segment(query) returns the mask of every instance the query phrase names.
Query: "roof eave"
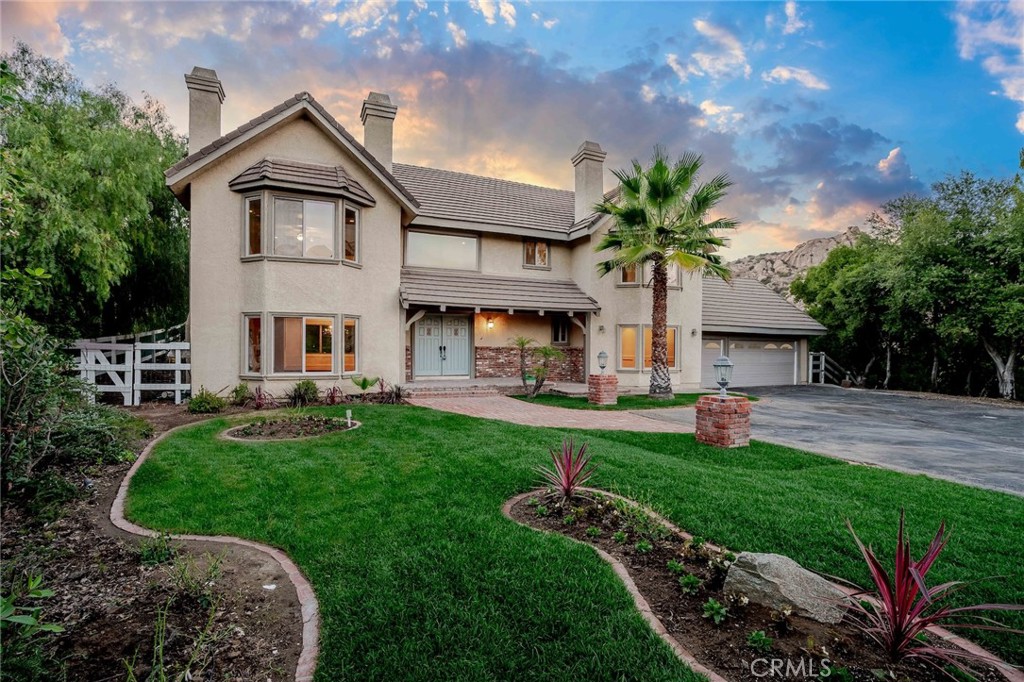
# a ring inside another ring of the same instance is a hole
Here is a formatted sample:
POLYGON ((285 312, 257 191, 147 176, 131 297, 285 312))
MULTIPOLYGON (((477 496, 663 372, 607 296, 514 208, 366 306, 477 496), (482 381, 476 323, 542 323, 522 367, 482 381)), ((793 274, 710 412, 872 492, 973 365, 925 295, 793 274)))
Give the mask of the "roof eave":
POLYGON ((820 336, 826 334, 828 330, 813 328, 785 328, 768 326, 764 327, 740 325, 712 324, 702 324, 702 333, 748 334, 782 336, 820 336))

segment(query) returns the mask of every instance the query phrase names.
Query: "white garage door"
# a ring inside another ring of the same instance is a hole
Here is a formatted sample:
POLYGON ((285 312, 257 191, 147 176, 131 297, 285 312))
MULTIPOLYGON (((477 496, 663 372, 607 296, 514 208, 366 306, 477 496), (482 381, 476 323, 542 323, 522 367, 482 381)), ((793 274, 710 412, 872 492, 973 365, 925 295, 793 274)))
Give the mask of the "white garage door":
POLYGON ((702 385, 709 387, 716 387, 712 363, 721 353, 723 342, 727 345, 728 350, 727 354, 734 364, 733 376, 729 386, 738 388, 753 386, 790 385, 794 384, 794 371, 796 355, 796 342, 792 339, 756 339, 731 337, 726 339, 716 339, 705 335, 702 351, 702 385))

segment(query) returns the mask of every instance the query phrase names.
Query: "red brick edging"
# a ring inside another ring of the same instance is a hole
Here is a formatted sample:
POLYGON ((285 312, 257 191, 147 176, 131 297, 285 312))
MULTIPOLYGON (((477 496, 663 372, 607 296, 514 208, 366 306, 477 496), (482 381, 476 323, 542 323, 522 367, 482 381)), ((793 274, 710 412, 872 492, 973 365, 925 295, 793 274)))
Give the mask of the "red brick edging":
MULTIPOLYGON (((295 682, 309 682, 313 679, 319 650, 319 609, 317 600, 311 585, 298 567, 282 550, 256 542, 231 536, 206 536, 186 534, 172 534, 171 539, 187 541, 213 542, 243 546, 260 551, 277 561, 295 588, 300 605, 303 624, 302 633, 302 645, 295 672, 295 682)), ((115 526, 127 532, 144 537, 157 537, 158 533, 135 524, 125 518, 124 507, 130 481, 157 444, 181 429, 194 426, 203 422, 194 422, 170 429, 153 440, 145 447, 122 481, 110 510, 110 519, 115 526)))
MULTIPOLYGON (((678 658, 695 672, 707 676, 710 682, 729 682, 704 666, 673 637, 668 632, 664 625, 651 610, 646 600, 640 593, 623 564, 605 551, 588 543, 557 533, 562 537, 593 548, 603 560, 609 563, 632 597, 638 610, 658 636, 671 648, 678 658)), ((985 658, 1010 682, 1024 682, 1024 673, 1004 661, 982 647, 943 628, 934 626, 927 628, 928 632, 953 645, 973 655, 985 658)), ((506 501, 502 508, 503 515, 518 524, 535 531, 555 534, 554 531, 541 530, 518 521, 511 516, 511 508, 527 497, 545 493, 547 489, 536 489, 516 496, 506 501)), ((660 515, 648 509, 643 509, 651 518, 663 524, 670 530, 687 540, 694 537, 660 515)), ((622 500, 644 508, 636 502, 618 494, 591 488, 583 488, 584 491, 622 500)), ((838 583, 833 580, 834 585, 848 595, 860 594, 858 589, 838 583)), ((705 546, 714 552, 723 549, 705 541, 705 546)), ((875 601, 869 596, 860 598, 875 601)))

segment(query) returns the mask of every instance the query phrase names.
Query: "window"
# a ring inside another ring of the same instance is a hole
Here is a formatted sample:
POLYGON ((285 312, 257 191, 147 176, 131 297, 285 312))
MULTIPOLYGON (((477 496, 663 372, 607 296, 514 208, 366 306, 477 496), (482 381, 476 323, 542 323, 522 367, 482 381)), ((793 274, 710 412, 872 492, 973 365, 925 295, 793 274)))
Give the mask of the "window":
POLYGON ((273 371, 277 373, 328 373, 333 371, 333 338, 334 318, 278 316, 273 318, 274 346, 274 356, 273 371))
POLYGON ((357 358, 358 343, 357 332, 357 326, 358 320, 353 318, 345 318, 344 323, 343 350, 343 371, 346 373, 352 373, 356 372, 358 367, 357 358))
POLYGON ((571 323, 569 318, 555 318, 552 322, 552 345, 569 345, 570 325, 571 323))
POLYGON ((545 268, 550 268, 549 257, 549 245, 546 241, 530 240, 524 241, 524 266, 528 267, 545 268))
POLYGON ((471 235, 459 235, 409 231, 407 234, 405 264, 411 266, 451 269, 478 270, 478 239, 471 235))
POLYGON ((246 349, 245 372, 255 374, 260 374, 262 369, 262 319, 259 315, 245 316, 246 349))
MULTIPOLYGON (((667 351, 667 357, 668 367, 673 370, 676 366, 676 347, 677 327, 668 327, 666 331, 667 351)), ((644 369, 650 369, 652 366, 653 335, 651 327, 644 327, 644 369)))
MULTIPOLYGON (((682 282, 679 266, 675 264, 667 264, 667 286, 670 288, 681 288, 682 282)), ((650 262, 644 265, 644 280, 643 285, 646 287, 653 286, 653 266, 650 262)))
POLYGON ((245 200, 246 240, 246 255, 258 255, 262 254, 262 201, 260 197, 250 197, 245 200))
POLYGON ((357 210, 352 208, 346 207, 344 211, 344 232, 343 236, 344 242, 344 260, 350 262, 359 262, 358 243, 358 223, 359 215, 357 210))
POLYGON ((637 353, 638 339, 637 335, 638 329, 636 326, 623 326, 619 328, 619 369, 638 369, 637 358, 637 353))
POLYGON ((622 285, 638 285, 638 269, 636 265, 629 265, 627 266, 622 266, 619 270, 619 283, 622 285))
POLYGON ((274 255, 311 258, 330 259, 334 257, 335 249, 335 202, 310 200, 287 199, 278 197, 274 199, 274 255))

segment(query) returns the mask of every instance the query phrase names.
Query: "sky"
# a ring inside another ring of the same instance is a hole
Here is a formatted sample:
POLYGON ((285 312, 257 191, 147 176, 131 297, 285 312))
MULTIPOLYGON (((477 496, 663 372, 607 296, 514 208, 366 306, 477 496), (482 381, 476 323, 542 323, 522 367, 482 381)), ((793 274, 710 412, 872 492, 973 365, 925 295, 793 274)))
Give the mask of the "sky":
POLYGON ((966 168, 982 176, 1012 177, 1024 139, 1024 2, 546 2, 539 0, 400 1, 396 0, 269 2, 0 2, 0 39, 5 52, 19 39, 41 53, 68 61, 88 85, 112 82, 138 100, 147 92, 164 104, 175 127, 187 133, 187 93, 182 76, 196 64, 217 70, 226 93, 222 126, 225 133, 302 90, 309 91, 355 136, 361 139, 360 104, 370 90, 388 93, 400 109, 395 124, 395 160, 570 189, 574 180, 570 158, 584 139, 599 142, 606 151, 606 189, 615 186, 610 170, 649 159, 656 144, 675 157, 690 149, 703 155, 707 174, 726 172, 734 183, 718 212, 740 220, 725 258, 783 249, 860 224, 883 202, 906 193, 927 193, 930 183, 966 168))

